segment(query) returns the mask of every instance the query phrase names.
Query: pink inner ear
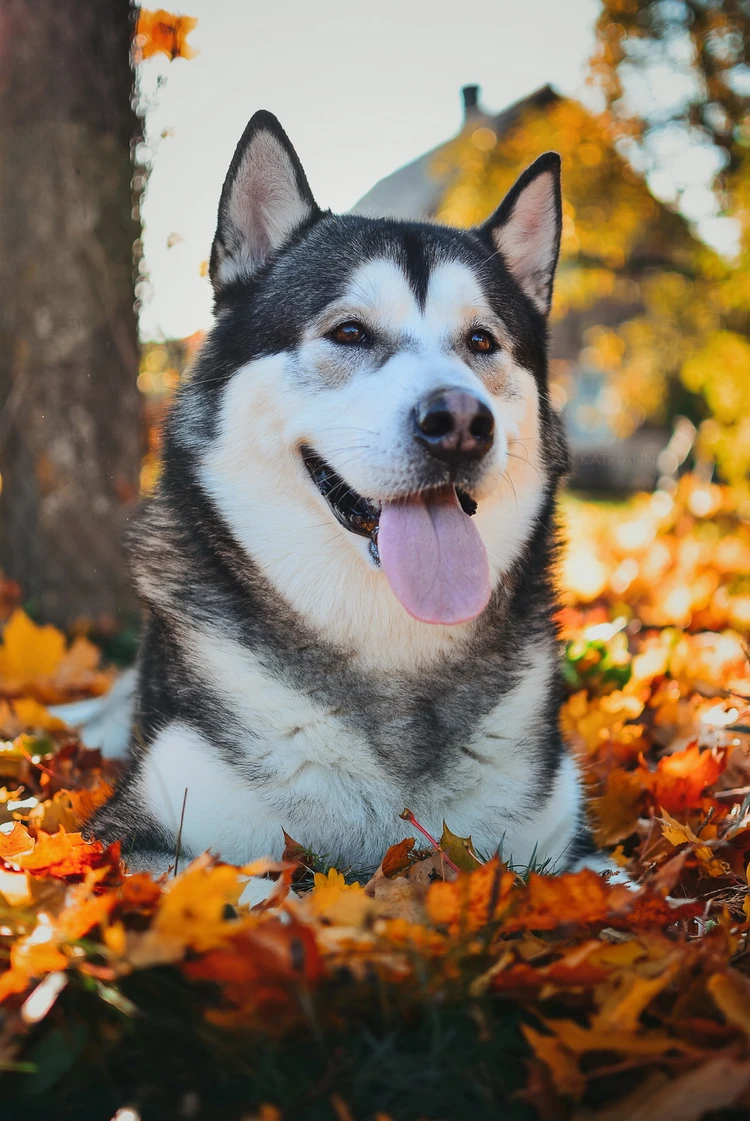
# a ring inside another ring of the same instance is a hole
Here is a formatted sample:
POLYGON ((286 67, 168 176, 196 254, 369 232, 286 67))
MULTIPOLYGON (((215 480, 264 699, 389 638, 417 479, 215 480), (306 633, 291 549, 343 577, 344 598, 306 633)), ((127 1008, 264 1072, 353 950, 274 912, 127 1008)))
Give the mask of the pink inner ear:
POLYGON ((549 172, 544 172, 531 182, 521 193, 508 221, 494 233, 495 241, 509 268, 523 289, 541 310, 546 311, 557 246, 557 226, 554 179, 549 172))
POLYGON ((310 216, 311 210, 310 203, 300 194, 291 158, 271 133, 260 131, 252 141, 245 154, 232 186, 228 204, 228 217, 239 238, 232 247, 236 266, 256 267, 272 252, 279 248, 298 225, 310 216))

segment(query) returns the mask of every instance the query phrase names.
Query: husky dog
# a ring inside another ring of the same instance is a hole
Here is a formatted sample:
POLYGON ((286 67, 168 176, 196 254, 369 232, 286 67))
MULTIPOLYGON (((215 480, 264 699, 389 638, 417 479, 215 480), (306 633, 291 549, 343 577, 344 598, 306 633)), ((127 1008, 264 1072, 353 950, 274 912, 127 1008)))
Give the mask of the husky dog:
POLYGON ((217 320, 168 418, 159 491, 145 506, 130 543, 137 585, 147 611, 128 770, 112 800, 92 821, 94 835, 123 841, 130 868, 167 869, 179 844, 184 857, 210 849, 232 863, 283 850, 283 828, 299 842, 346 865, 374 864, 404 831, 398 815, 405 805, 433 832, 445 821, 487 854, 498 848, 518 866, 535 859, 557 870, 601 862, 586 824, 581 781, 559 730, 561 687, 554 616, 555 494, 567 462, 565 439, 548 394, 547 323, 561 231, 560 159, 548 152, 527 169, 489 220, 468 232, 433 224, 330 214, 317 206, 296 153, 274 116, 259 111, 241 137, 223 188, 210 264, 217 320))

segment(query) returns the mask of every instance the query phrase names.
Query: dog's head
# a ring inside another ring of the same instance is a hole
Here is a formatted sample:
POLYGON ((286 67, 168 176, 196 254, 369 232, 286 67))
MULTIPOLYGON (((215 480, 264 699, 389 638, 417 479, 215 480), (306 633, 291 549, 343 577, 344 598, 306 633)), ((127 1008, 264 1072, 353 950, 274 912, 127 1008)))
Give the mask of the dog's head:
POLYGON ((561 227, 560 160, 553 152, 542 156, 525 172, 486 224, 466 231, 431 224, 333 215, 317 207, 296 154, 274 116, 261 111, 250 122, 235 152, 223 189, 210 269, 218 318, 193 381, 215 410, 204 452, 204 482, 239 538, 289 595, 293 549, 307 555, 312 580, 319 579, 315 555, 334 550, 388 597, 387 584, 408 613, 425 623, 464 623, 481 613, 500 574, 518 554, 559 468, 559 436, 547 399, 546 333, 561 227))

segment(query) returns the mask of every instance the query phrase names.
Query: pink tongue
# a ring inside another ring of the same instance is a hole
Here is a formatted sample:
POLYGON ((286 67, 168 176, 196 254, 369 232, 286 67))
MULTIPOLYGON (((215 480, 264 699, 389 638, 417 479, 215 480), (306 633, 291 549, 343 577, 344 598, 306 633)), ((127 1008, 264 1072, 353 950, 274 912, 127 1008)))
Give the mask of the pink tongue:
POLYGON ((491 591, 488 559, 484 545, 472 520, 462 509, 452 486, 411 500, 385 503, 381 512, 377 539, 382 567, 392 590, 406 610, 420 621, 437 624, 456 624, 473 619, 486 608, 491 591))

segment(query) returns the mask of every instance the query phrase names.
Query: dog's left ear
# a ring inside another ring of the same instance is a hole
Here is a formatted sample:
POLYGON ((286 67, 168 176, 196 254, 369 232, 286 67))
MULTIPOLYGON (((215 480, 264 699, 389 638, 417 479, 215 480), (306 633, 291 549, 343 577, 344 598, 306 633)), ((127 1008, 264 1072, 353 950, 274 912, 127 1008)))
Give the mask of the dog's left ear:
POLYGON ((219 207, 217 228, 211 252, 209 274, 216 292, 239 276, 250 276, 287 242, 298 227, 321 213, 312 195, 300 160, 276 117, 267 111, 259 111, 250 120, 238 144, 223 186, 219 207))
POLYGON ((562 220, 561 188, 560 184, 561 162, 558 153, 548 151, 523 172, 493 215, 482 225, 481 230, 489 235, 511 273, 539 311, 546 316, 550 309, 553 280, 559 252, 562 220))

